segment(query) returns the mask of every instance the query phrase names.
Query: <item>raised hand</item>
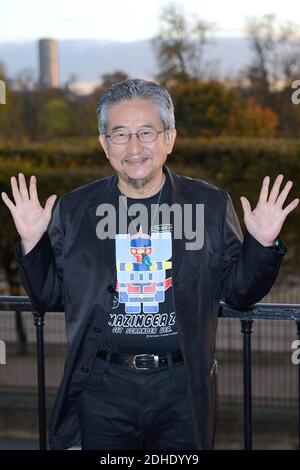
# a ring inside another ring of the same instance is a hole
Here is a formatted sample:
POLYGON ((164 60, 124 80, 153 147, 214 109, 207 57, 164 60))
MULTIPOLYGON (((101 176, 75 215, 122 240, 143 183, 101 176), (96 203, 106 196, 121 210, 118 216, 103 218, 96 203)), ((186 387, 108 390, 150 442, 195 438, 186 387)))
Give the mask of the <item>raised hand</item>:
POLYGON ((47 200, 44 209, 41 205, 38 198, 36 176, 31 176, 30 180, 29 191, 28 191, 24 174, 19 172, 19 186, 16 178, 13 176, 11 179, 11 185, 14 202, 14 204, 5 192, 1 193, 2 198, 12 215, 17 230, 21 238, 22 243, 24 251, 27 252, 40 240, 44 232, 46 231, 50 221, 53 207, 57 196, 52 194, 47 200))
POLYGON ((283 209, 283 205, 293 184, 292 181, 288 181, 280 193, 280 186, 283 180, 283 176, 281 174, 277 176, 269 196, 269 185, 270 179, 269 175, 264 178, 258 202, 256 208, 252 211, 249 201, 243 196, 240 198, 244 213, 244 219, 246 227, 249 233, 262 244, 265 246, 271 246, 273 241, 276 239, 288 214, 296 208, 299 202, 299 198, 295 199, 283 209))

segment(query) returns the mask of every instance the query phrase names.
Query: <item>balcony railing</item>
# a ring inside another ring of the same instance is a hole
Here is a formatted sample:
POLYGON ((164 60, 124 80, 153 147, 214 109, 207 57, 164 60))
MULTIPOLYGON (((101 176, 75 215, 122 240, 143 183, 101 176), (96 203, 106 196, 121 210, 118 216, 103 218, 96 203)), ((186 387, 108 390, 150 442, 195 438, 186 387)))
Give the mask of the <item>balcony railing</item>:
MULTIPOLYGON (((241 332, 243 336, 243 399, 244 421, 244 449, 252 449, 252 372, 251 349, 251 337, 255 320, 289 320, 295 322, 295 339, 300 340, 300 304, 276 303, 258 303, 247 309, 237 309, 221 302, 220 305, 219 316, 222 318, 232 318, 239 319, 241 323, 241 332)), ((41 451, 47 449, 46 406, 45 367, 44 344, 44 328, 45 312, 38 312, 34 310, 27 296, 0 296, 0 311, 9 311, 32 312, 36 331, 36 348, 38 391, 39 442, 39 447, 41 451)), ((300 368, 298 364, 298 447, 300 450, 300 368)))

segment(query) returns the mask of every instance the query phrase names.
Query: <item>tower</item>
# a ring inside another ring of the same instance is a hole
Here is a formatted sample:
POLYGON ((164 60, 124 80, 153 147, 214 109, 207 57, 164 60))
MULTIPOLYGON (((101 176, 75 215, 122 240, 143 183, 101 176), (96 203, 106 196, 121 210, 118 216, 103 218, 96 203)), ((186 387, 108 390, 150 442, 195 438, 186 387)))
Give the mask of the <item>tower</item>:
POLYGON ((41 88, 59 88, 58 60, 57 42, 52 39, 39 39, 39 81, 41 88))

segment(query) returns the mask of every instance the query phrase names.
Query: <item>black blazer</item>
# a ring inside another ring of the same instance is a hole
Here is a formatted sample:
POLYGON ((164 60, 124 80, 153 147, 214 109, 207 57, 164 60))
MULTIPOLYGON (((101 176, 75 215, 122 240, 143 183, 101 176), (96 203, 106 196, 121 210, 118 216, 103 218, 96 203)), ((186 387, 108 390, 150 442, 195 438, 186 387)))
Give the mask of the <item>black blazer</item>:
MULTIPOLYGON (((199 449, 208 449, 213 446, 216 414, 216 372, 215 349, 216 331, 220 300, 238 307, 247 307, 257 302, 271 289, 287 247, 282 242, 278 251, 270 247, 264 247, 247 232, 243 235, 230 196, 224 191, 201 180, 179 175, 164 165, 163 169, 170 183, 172 203, 204 203, 204 243, 203 248, 195 251, 186 250, 185 239, 174 239, 172 249, 174 299, 179 338, 187 372, 190 404, 195 434, 199 449)), ((16 249, 22 283, 28 294, 32 303, 37 310, 48 311, 64 306, 67 338, 69 347, 62 380, 53 409, 49 430, 49 444, 51 449, 66 449, 80 442, 80 429, 74 403, 88 378, 96 353, 101 344, 101 330, 105 313, 111 311, 113 299, 113 287, 116 283, 114 239, 99 240, 96 235, 96 226, 99 219, 96 214, 97 206, 102 203, 114 203, 118 179, 115 174, 78 188, 62 196, 55 207, 48 230, 37 244, 27 255, 23 256, 18 242, 16 249)))

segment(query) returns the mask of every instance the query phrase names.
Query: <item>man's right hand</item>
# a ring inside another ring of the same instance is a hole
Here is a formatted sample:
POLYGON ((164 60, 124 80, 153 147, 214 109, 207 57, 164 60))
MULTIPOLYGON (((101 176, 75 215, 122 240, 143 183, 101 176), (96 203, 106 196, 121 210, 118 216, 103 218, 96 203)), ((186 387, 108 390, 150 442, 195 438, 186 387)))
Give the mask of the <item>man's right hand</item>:
POLYGON ((14 176, 11 179, 11 187, 15 203, 12 202, 5 192, 1 193, 2 199, 11 212, 17 230, 21 239, 21 243, 24 255, 28 253, 37 243, 40 240, 47 229, 50 221, 53 207, 57 196, 52 194, 47 200, 44 209, 41 205, 38 198, 35 175, 30 177, 29 193, 27 187, 25 177, 23 173, 19 173, 19 187, 17 180, 14 176))

